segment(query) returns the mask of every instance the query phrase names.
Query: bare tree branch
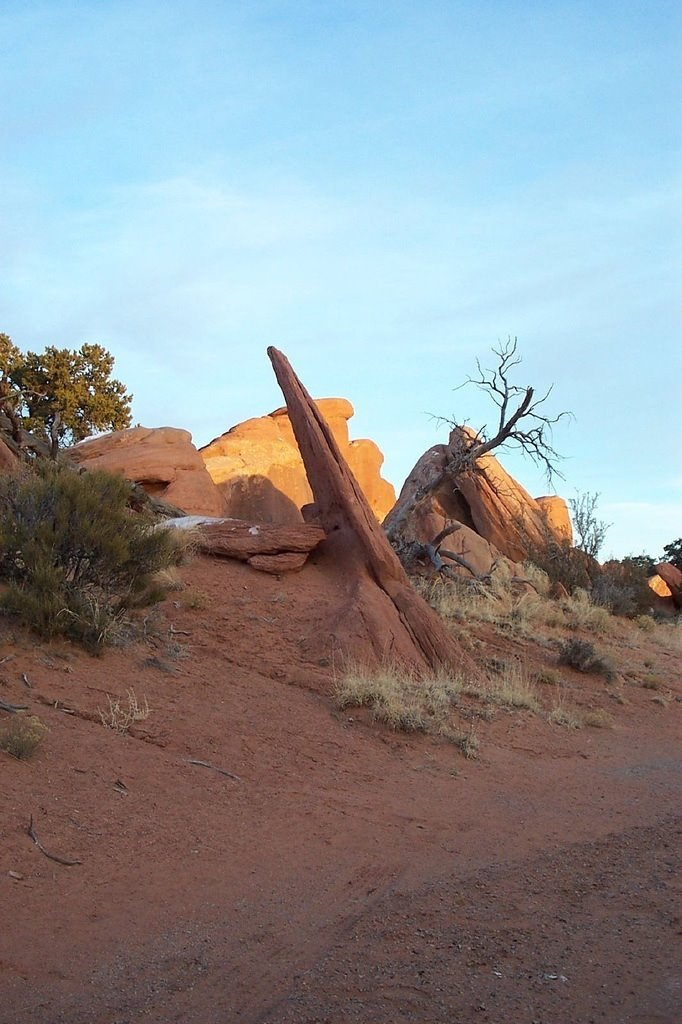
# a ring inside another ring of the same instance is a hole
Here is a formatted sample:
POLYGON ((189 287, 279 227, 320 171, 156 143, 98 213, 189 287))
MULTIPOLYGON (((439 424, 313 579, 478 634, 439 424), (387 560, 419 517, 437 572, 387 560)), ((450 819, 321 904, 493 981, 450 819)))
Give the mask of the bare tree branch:
POLYGON ((562 459, 551 443, 551 427, 563 419, 571 417, 571 413, 564 411, 552 417, 539 410, 550 397, 553 386, 537 399, 533 386, 523 387, 510 382, 510 371, 522 363, 517 353, 517 338, 510 339, 493 350, 498 359, 497 367, 485 370, 477 359, 478 377, 467 379, 457 390, 471 384, 488 394, 500 412, 495 435, 488 437, 486 425, 475 434, 465 431, 465 424, 449 419, 442 418, 452 429, 461 428, 457 446, 453 451, 448 470, 449 476, 454 477, 473 468, 480 457, 500 447, 518 447, 538 465, 542 466, 550 484, 555 476, 564 479, 556 464, 562 459))

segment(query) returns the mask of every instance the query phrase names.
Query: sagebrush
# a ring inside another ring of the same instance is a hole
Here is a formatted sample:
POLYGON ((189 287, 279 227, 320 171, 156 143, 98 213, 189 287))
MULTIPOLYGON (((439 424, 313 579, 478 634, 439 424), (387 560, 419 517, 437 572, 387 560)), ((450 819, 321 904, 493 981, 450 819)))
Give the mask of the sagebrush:
POLYGON ((0 478, 0 578, 7 583, 0 604, 44 637, 70 636, 95 649, 112 640, 121 626, 129 609, 156 601, 164 594, 153 576, 177 562, 182 558, 171 531, 155 529, 150 517, 127 509, 131 486, 120 476, 96 471, 79 473, 69 468, 43 462, 33 469, 0 478))
POLYGON ((18 759, 29 759, 42 741, 48 728, 37 716, 25 716, 18 713, 4 722, 0 728, 0 748, 18 759))

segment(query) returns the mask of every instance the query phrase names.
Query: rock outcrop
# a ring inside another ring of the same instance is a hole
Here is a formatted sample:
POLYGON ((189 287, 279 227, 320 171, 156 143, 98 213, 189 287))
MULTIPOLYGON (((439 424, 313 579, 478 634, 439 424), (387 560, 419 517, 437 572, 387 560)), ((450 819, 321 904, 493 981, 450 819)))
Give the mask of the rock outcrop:
POLYGON ((306 511, 325 530, 327 537, 319 547, 315 559, 324 560, 325 569, 335 579, 341 605, 335 618, 333 639, 343 650, 370 654, 377 663, 389 659, 402 663, 417 673, 444 667, 454 671, 466 670, 476 676, 478 672, 436 614, 411 587, 404 570, 376 518, 361 488, 349 468, 332 431, 282 353, 270 347, 268 353, 287 403, 289 417, 314 497, 314 505, 306 511))
MULTIPOLYGON (((269 415, 248 420, 233 427, 200 450, 207 469, 224 498, 226 514, 254 522, 293 523, 302 521, 301 508, 312 501, 312 493, 286 408, 279 408, 269 415)), ((382 520, 395 501, 394 488, 380 476, 383 456, 376 444, 369 440, 350 441, 348 423, 354 412, 351 403, 344 399, 331 398, 319 400, 317 404, 328 425, 337 444, 377 518, 382 520)))
POLYGON ((659 563, 654 568, 655 575, 648 581, 649 587, 661 597, 669 597, 677 609, 682 609, 682 572, 673 563, 659 563))
POLYGON ((303 567, 309 555, 325 537, 325 531, 319 526, 304 523, 288 526, 276 526, 265 524, 255 524, 227 518, 192 521, 196 516, 169 522, 171 527, 192 528, 196 530, 198 549, 203 553, 242 561, 261 571, 276 573, 298 571, 303 567))
POLYGON ((87 469, 98 469, 121 474, 129 480, 142 486, 146 493, 189 514, 220 517, 225 514, 222 496, 209 475, 188 431, 171 427, 151 428, 136 427, 86 440, 68 450, 67 455, 73 462, 87 469))
POLYGON ((448 524, 460 523, 464 528, 448 538, 444 546, 462 545, 460 553, 478 567, 486 564, 486 572, 495 558, 503 555, 512 563, 520 563, 527 557, 530 548, 546 544, 548 535, 560 541, 572 536, 570 521, 563 498, 545 498, 537 501, 507 473, 495 457, 488 453, 479 458, 474 469, 458 474, 455 481, 447 469, 460 436, 456 430, 451 433, 449 443, 434 446, 421 457, 406 480, 396 504, 386 518, 384 524, 390 536, 401 542, 430 543, 448 524))

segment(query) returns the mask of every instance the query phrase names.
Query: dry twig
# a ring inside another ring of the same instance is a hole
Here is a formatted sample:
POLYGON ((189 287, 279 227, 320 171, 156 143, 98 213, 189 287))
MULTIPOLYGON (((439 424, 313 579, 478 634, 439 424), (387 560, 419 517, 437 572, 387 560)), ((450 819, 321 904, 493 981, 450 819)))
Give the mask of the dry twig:
POLYGON ((239 776, 233 773, 209 763, 202 760, 193 759, 189 759, 188 763, 192 765, 201 766, 214 770, 236 781, 240 782, 244 781, 239 776))
POLYGON ((41 852, 49 859, 65 866, 74 866, 82 864, 81 860, 75 860, 63 858, 46 850, 39 840, 35 832, 33 824, 33 817, 31 815, 29 824, 27 830, 29 836, 41 852))

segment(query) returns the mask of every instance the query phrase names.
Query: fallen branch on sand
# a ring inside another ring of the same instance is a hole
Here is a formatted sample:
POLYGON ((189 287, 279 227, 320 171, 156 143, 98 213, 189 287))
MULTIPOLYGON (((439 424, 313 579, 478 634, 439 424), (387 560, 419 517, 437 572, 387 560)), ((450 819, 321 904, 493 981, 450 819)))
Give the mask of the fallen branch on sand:
POLYGON ((31 816, 27 831, 28 834, 40 851, 49 859, 65 866, 73 866, 82 864, 81 860, 75 860, 63 858, 46 850, 39 840, 35 832, 33 824, 33 817, 31 816))
POLYGON ((189 759, 188 763, 192 765, 201 766, 211 769, 236 781, 240 782, 244 781, 238 775, 209 763, 202 760, 193 759, 189 759))
POLYGON ((15 713, 19 711, 27 710, 28 706, 24 705, 17 705, 13 704, 0 700, 0 709, 11 713, 15 713))

